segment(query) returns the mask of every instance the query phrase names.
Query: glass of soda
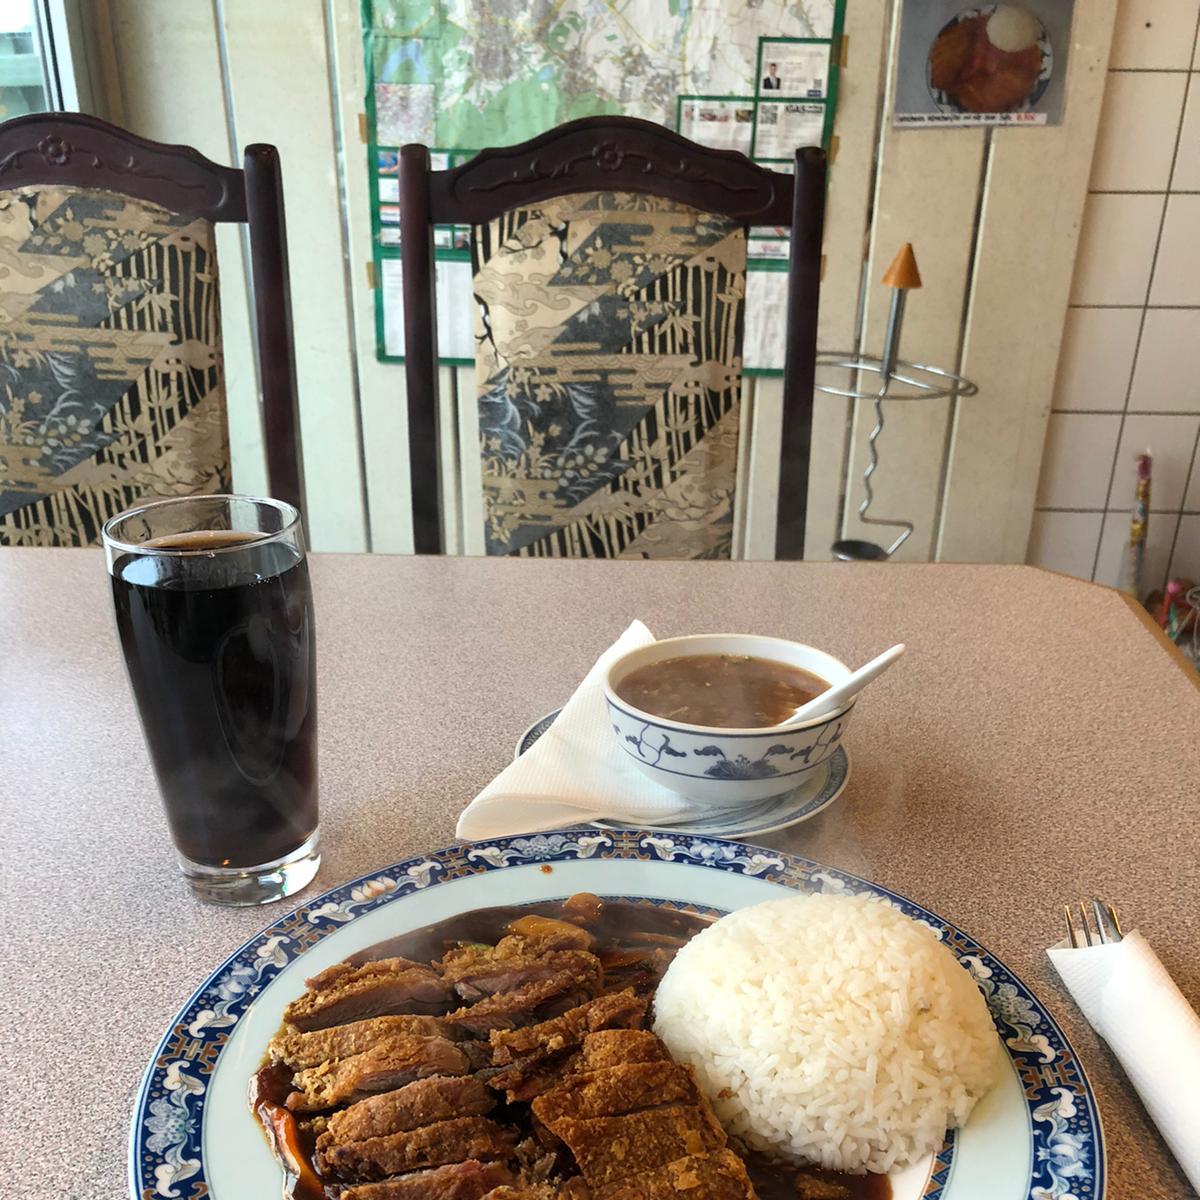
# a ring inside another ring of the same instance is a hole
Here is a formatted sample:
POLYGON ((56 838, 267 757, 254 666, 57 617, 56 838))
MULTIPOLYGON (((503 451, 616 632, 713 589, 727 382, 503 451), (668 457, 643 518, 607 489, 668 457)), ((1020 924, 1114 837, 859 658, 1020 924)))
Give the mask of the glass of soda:
POLYGON ((315 636, 312 599, 299 511, 278 500, 211 494, 149 503, 115 516, 104 525, 103 538, 121 648, 180 864, 195 893, 204 901, 249 906, 282 898, 307 885, 319 867, 315 636))

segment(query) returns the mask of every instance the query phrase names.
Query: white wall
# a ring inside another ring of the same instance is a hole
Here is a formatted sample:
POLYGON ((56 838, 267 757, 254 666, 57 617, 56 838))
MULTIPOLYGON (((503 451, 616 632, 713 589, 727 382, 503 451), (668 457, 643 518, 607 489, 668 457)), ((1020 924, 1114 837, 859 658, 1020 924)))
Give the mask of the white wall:
POLYGON ((1118 583, 1134 492, 1134 456, 1149 447, 1153 456, 1151 511, 1146 549, 1144 593, 1161 587, 1169 577, 1200 578, 1200 374, 1196 369, 1200 322, 1200 0, 1121 0, 1080 248, 1072 290, 1029 551, 1029 561, 1111 585, 1118 583))

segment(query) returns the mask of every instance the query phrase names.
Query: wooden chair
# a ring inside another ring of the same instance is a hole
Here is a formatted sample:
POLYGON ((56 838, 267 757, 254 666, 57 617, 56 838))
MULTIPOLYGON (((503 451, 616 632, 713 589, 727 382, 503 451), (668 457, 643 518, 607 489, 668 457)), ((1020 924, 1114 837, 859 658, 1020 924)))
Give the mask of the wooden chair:
POLYGON ((82 545, 96 540, 103 518, 143 495, 229 490, 228 444, 212 224, 242 221, 249 226, 264 433, 270 491, 303 509, 304 491, 280 162, 273 145, 249 145, 242 171, 216 164, 190 147, 152 142, 86 114, 50 113, 23 116, 0 124, 0 241, 27 266, 0 281, 0 434, 0 542, 82 545), (199 457, 189 455, 189 437, 204 443, 199 457))
POLYGON ((784 404, 776 550, 778 558, 799 559, 803 554, 810 444, 825 181, 825 155, 817 147, 797 150, 794 175, 767 170, 738 152, 709 149, 650 122, 630 118, 596 117, 573 121, 517 146, 485 150, 458 168, 433 172, 427 147, 410 143, 400 152, 400 224, 403 253, 404 330, 415 549, 422 553, 441 553, 443 546, 439 509, 438 362, 435 320, 433 226, 447 224, 479 226, 515 209, 559 197, 589 192, 632 193, 661 197, 743 225, 790 226, 791 239, 785 343, 784 404))

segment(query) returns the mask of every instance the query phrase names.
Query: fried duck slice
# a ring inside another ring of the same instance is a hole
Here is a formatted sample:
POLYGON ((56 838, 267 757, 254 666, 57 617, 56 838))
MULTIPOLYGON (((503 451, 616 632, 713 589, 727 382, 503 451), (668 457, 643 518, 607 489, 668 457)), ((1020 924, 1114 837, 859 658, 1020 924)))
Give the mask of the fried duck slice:
POLYGON ((297 1072, 293 1079, 293 1090, 286 1100, 287 1107, 294 1111, 317 1111, 356 1101, 373 1094, 393 1090, 420 1078, 436 1075, 460 1076, 470 1072, 470 1060, 460 1047, 445 1038, 395 1034, 358 1054, 297 1072))
POLYGON ((417 1014, 436 1015, 447 1012, 453 1002, 450 988, 431 968, 402 958, 389 958, 354 966, 348 963, 337 964, 306 981, 308 990, 285 1009, 284 1020, 304 1032, 390 1014, 417 1014))
POLYGON ((554 1186, 546 1182, 522 1186, 502 1186, 488 1193, 483 1200, 557 1200, 563 1194, 554 1186))
POLYGON ((603 982, 603 967, 595 955, 579 950, 531 951, 527 939, 508 937, 492 948, 465 947, 448 952, 438 965, 442 976, 464 1000, 473 1001, 498 993, 510 992, 531 983, 568 972, 585 984, 591 996, 600 992, 603 982))
POLYGON ((557 1123, 565 1118, 585 1119, 623 1114, 667 1104, 702 1104, 691 1071, 683 1064, 656 1062, 626 1064, 575 1076, 533 1100, 533 1112, 552 1132, 556 1132, 557 1123))
POLYGON ((452 1077, 435 1076, 412 1082, 398 1089, 370 1097, 331 1115, 318 1143, 320 1149, 405 1131, 457 1117, 484 1115, 496 1106, 499 1098, 475 1076, 452 1077))
POLYGON ((583 1119, 563 1118, 557 1122, 554 1131, 570 1149, 587 1184, 594 1189, 611 1185, 682 1158, 701 1155, 725 1147, 725 1134, 708 1109, 693 1105, 671 1105, 620 1116, 583 1119))
POLYGON ((395 1034, 407 1034, 425 1037, 444 1037, 453 1033, 452 1028, 436 1017, 416 1015, 389 1015, 307 1032, 288 1027, 269 1042, 268 1050, 272 1058, 298 1070, 317 1066, 326 1061, 350 1057, 364 1051, 395 1034))
POLYGON ((597 1030, 619 1027, 625 1028, 640 1026, 646 1010, 646 1001, 636 996, 631 989, 603 995, 579 1005, 556 1017, 526 1027, 492 1031, 490 1038, 495 1065, 505 1065, 531 1054, 547 1055, 578 1046, 586 1035, 597 1030))
POLYGON ((357 1185, 341 1190, 338 1200, 478 1200, 493 1193, 497 1187, 512 1182, 512 1174, 502 1163, 467 1160, 378 1182, 357 1185))
POLYGON ((523 984, 512 991, 498 993, 449 1015, 446 1019, 451 1025, 472 1035, 486 1037, 494 1030, 510 1030, 540 1020, 577 1005, 595 995, 599 985, 598 974, 572 970, 554 972, 548 977, 523 984))
MULTIPOLYGON (((590 950, 596 939, 586 929, 570 922, 536 914, 530 914, 512 921, 509 926, 512 939, 521 939, 521 946, 527 950, 547 951, 573 949, 590 950)), ((501 944, 510 940, 506 937, 501 944)))
POLYGON ((487 1072, 487 1084, 498 1091, 504 1091, 507 1102, 528 1101, 556 1087, 576 1068, 579 1058, 578 1052, 570 1050, 546 1056, 534 1055, 511 1064, 487 1072))
POLYGON ((582 1071, 593 1071, 629 1063, 667 1060, 669 1056, 665 1046, 655 1034, 647 1030, 616 1028, 589 1033, 583 1040, 581 1058, 577 1068, 582 1071))
POLYGON ((755 1200, 756 1195, 741 1159, 731 1151, 724 1149, 709 1154, 688 1156, 631 1176, 616 1184, 597 1188, 592 1193, 592 1200, 678 1200, 681 1196, 691 1200, 755 1200))
POLYGON ((386 1177, 420 1169, 473 1160, 483 1162, 506 1159, 512 1154, 517 1138, 516 1133, 485 1117, 473 1116, 438 1122, 415 1129, 328 1148, 321 1156, 324 1168, 351 1182, 382 1180, 386 1177))

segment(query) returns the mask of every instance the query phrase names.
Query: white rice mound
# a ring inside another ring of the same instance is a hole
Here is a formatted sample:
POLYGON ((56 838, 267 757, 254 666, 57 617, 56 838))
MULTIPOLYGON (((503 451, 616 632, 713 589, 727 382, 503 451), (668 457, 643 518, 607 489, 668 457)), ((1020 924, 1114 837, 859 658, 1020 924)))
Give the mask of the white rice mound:
POLYGON ((987 1007, 971 975, 930 928, 875 897, 817 893, 764 903, 725 915, 682 947, 657 988, 654 1028, 676 1058, 694 1066, 699 1084, 727 1131, 750 1147, 830 1169, 887 1172, 921 1158, 940 1147, 946 1129, 962 1125, 998 1076, 999 1044, 987 1007))

